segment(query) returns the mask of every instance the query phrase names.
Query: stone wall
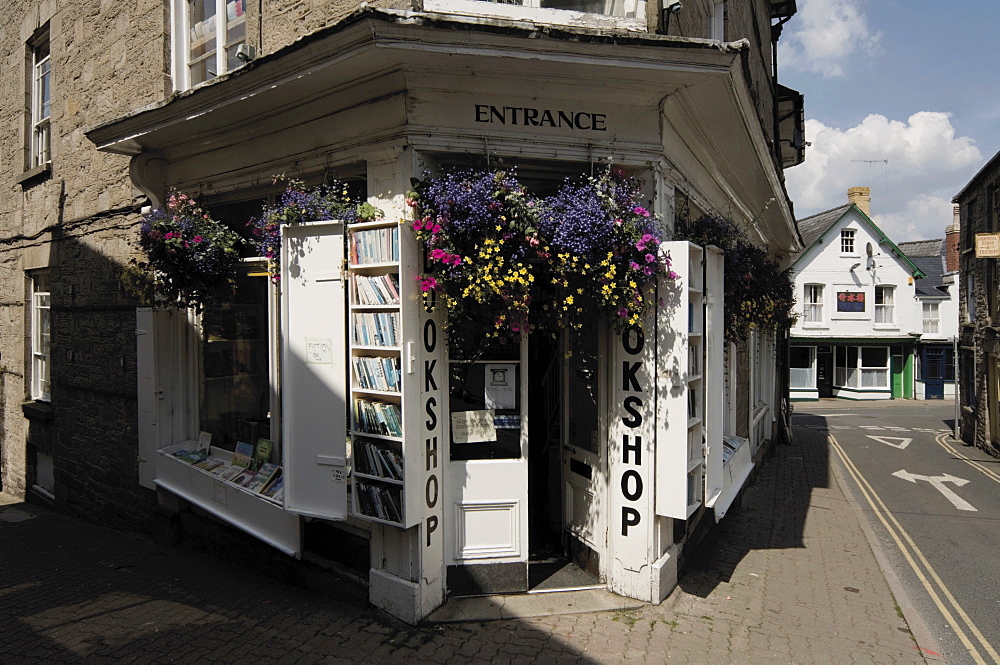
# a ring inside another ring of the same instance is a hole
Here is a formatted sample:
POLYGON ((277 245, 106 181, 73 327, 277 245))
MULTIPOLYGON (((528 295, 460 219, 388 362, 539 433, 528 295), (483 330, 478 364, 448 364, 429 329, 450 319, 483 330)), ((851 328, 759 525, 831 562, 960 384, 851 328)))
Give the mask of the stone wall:
POLYGON ((0 86, 0 177, 9 195, 0 198, 0 373, 0 481, 5 491, 24 497, 36 481, 33 465, 39 451, 53 457, 55 503, 79 515, 140 530, 148 520, 151 494, 137 486, 136 434, 135 305, 119 289, 119 269, 131 254, 139 217, 125 157, 98 152, 83 133, 87 128, 164 98, 169 92, 164 45, 166 18, 163 1, 152 0, 124 3, 95 0, 68 2, 11 0, 4 18, 14 29, 5 33, 0 52, 4 64, 0 86), (29 40, 48 26, 51 72, 51 160, 50 169, 31 175, 25 147, 30 139, 28 112, 30 61, 29 40), (51 403, 30 401, 29 273, 47 268, 51 283, 51 403))
POLYGON ((990 403, 996 403, 1000 396, 988 380, 990 363, 1000 366, 1000 295, 997 282, 1000 271, 996 259, 975 258, 975 233, 1000 232, 1000 195, 1000 159, 995 157, 955 199, 960 207, 961 245, 961 275, 959 304, 960 330, 958 367, 963 372, 971 368, 974 376, 959 377, 959 396, 961 407, 961 438, 996 456, 1000 456, 1000 446, 990 438, 990 403), (973 293, 969 296, 967 274, 974 278, 973 293), (990 289, 995 290, 994 312, 990 312, 990 289), (975 311, 969 311, 970 300, 975 311))

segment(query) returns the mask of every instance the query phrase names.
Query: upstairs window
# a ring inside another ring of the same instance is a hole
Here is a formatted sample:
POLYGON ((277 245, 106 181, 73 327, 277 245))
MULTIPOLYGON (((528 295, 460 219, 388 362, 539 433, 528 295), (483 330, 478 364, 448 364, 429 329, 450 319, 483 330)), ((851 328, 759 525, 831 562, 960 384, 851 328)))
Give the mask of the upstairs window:
POLYGON ((246 0, 174 0, 174 67, 175 89, 187 89, 233 70, 243 64, 237 57, 237 49, 246 41, 246 0))
POLYGON ((51 103, 51 66, 48 29, 46 28, 29 43, 31 66, 31 79, 30 116, 31 132, 28 169, 45 165, 51 161, 50 117, 51 103))
POLYGON ((875 286, 875 318, 874 323, 879 324, 891 324, 894 320, 894 293, 895 287, 891 286, 875 286))
POLYGON ((805 285, 804 302, 804 322, 809 323, 818 323, 823 321, 823 285, 811 284, 805 285))
POLYGON ((498 17, 514 19, 528 19, 540 23, 581 25, 587 27, 608 27, 605 21, 591 23, 588 14, 614 18, 614 26, 619 27, 646 30, 646 0, 423 0, 423 11, 498 17))
POLYGON ((927 334, 936 335, 940 333, 939 303, 935 302, 924 302, 922 305, 922 330, 923 334, 927 334))
POLYGON ((855 254, 855 237, 856 231, 853 229, 841 229, 841 254, 855 254))
POLYGON ((31 274, 31 302, 30 317, 31 339, 31 398, 35 400, 50 401, 50 364, 51 330, 49 274, 46 270, 31 274))

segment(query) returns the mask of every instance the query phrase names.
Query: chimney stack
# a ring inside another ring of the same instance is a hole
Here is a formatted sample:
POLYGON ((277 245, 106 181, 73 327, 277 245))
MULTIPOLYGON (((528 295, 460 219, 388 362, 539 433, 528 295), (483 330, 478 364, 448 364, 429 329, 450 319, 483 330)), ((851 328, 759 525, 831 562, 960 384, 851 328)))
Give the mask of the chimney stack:
POLYGON ((855 205, 867 216, 871 217, 870 204, 871 202, 870 187, 850 187, 848 190, 848 198, 849 202, 855 205))
POLYGON ((956 204, 953 207, 953 223, 946 228, 945 250, 946 252, 946 271, 951 272, 959 271, 960 267, 960 206, 956 204))

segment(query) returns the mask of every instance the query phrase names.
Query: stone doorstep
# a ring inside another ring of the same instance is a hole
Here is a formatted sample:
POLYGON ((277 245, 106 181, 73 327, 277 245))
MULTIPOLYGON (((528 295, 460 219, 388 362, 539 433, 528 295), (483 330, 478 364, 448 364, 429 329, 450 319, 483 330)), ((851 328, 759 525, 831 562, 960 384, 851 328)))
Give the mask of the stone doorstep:
POLYGON ((616 595, 604 589, 585 590, 451 598, 441 607, 430 614, 424 621, 428 623, 453 623, 490 621, 562 615, 635 610, 644 607, 647 603, 616 595))

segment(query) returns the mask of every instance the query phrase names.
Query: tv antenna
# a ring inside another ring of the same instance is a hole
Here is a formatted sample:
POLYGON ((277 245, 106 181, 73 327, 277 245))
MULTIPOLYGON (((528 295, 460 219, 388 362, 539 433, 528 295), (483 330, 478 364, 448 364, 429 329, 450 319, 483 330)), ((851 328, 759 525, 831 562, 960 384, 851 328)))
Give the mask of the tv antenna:
POLYGON ((887 171, 888 159, 852 159, 851 163, 864 163, 868 165, 869 169, 869 187, 871 187, 871 166, 880 163, 885 165, 884 174, 886 189, 888 189, 887 171))

